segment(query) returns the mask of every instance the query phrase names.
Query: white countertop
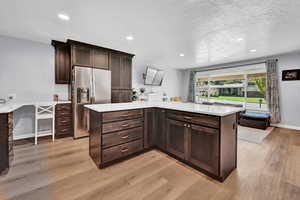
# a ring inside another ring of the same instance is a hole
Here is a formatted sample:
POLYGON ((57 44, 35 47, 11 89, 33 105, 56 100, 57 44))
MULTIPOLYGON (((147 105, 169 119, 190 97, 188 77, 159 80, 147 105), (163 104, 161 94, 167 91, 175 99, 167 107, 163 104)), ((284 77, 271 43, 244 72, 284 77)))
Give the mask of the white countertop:
POLYGON ((53 105, 60 104, 71 103, 71 101, 33 101, 31 102, 9 102, 5 104, 0 104, 0 114, 3 113, 9 113, 14 111, 22 107, 22 106, 37 105, 35 104, 42 105, 44 104, 49 105, 53 105))
POLYGON ((154 107, 159 108, 175 110, 188 112, 204 114, 219 116, 224 116, 245 110, 243 109, 245 108, 228 106, 218 105, 207 105, 191 103, 171 102, 134 102, 132 103, 123 103, 103 104, 85 105, 85 108, 86 107, 97 112, 108 112, 115 111, 128 110, 135 109, 150 108, 154 107))

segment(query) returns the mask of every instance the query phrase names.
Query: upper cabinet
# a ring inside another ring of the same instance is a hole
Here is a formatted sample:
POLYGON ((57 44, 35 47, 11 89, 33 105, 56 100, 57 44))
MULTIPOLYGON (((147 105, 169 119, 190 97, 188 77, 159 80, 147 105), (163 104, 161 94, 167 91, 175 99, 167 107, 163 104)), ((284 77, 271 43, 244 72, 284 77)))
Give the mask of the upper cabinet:
POLYGON ((71 71, 70 56, 70 46, 65 43, 57 41, 52 41, 52 44, 55 48, 55 83, 58 84, 69 84, 70 82, 71 71))
POLYGON ((72 65, 75 66, 82 66, 93 67, 93 49, 88 46, 73 44, 75 45, 71 45, 72 59, 72 65))
POLYGON ((100 48, 93 48, 93 65, 95 68, 104 69, 108 70, 109 68, 109 52, 100 48))
POLYGON ((111 53, 111 62, 110 66, 112 73, 112 89, 132 89, 132 57, 129 56, 116 53, 111 53))
MULTIPOLYGON (((112 89, 131 90, 132 84, 131 85, 132 77, 131 79, 132 67, 132 58, 134 55, 119 51, 111 49, 100 47, 93 45, 71 40, 69 40, 66 42, 52 41, 52 44, 55 48, 55 79, 57 84, 70 84, 71 80, 71 75, 72 67, 75 66, 88 67, 107 70, 112 70, 112 89)), ((127 102, 132 94, 128 95, 126 94, 130 92, 123 91, 124 95, 120 95, 118 102, 123 102, 125 98, 127 102)))

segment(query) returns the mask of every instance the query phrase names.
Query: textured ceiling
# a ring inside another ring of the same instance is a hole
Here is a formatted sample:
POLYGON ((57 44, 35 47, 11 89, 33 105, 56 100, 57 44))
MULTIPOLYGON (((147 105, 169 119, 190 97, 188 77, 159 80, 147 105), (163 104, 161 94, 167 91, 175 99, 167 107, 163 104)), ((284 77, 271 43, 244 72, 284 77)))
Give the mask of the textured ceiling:
POLYGON ((28 0, 24 1, 16 0, 1 0, 0 15, 0 34, 20 38, 49 43, 51 39, 62 40, 69 38, 130 52, 136 54, 136 65, 152 64, 164 68, 187 68, 198 67, 271 55, 292 51, 300 49, 300 0, 125 0, 42 0, 28 0), (72 18, 67 22, 60 21, 56 16, 59 12, 67 13, 72 18), (127 35, 133 35, 136 39, 132 41, 124 40, 127 35), (184 53, 186 57, 180 57, 179 53, 184 53), (256 52, 248 52, 252 49, 256 49, 256 52))

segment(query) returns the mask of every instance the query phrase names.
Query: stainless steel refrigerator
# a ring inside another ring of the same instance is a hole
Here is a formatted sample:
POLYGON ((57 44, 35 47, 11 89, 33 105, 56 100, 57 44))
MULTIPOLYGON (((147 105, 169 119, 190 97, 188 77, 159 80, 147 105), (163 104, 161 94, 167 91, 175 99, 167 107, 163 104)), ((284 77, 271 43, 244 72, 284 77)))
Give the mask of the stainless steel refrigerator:
POLYGON ((90 68, 82 67, 75 66, 72 71, 72 93, 73 111, 74 133, 74 138, 79 138, 84 137, 89 135, 89 111, 83 106, 89 104, 94 104, 111 103, 111 71, 99 69, 90 68))

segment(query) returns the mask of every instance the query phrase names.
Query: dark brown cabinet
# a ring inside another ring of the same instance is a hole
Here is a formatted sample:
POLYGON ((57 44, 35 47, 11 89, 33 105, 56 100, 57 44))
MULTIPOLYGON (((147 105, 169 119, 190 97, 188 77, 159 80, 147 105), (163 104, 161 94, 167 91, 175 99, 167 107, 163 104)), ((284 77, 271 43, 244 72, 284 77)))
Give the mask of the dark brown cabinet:
POLYGON ((112 94, 111 94, 112 99, 112 103, 122 103, 131 102, 132 100, 132 91, 130 90, 112 90, 112 94))
POLYGON ((93 51, 93 65, 95 68, 109 70, 109 52, 106 50, 99 48, 94 48, 93 51))
POLYGON ((191 162, 193 164, 209 172, 214 174, 218 174, 219 172, 219 168, 218 164, 219 158, 219 130, 217 129, 209 128, 191 124, 193 125, 188 125, 188 136, 187 134, 188 140, 188 151, 187 160, 191 162))
POLYGON ((55 83, 58 84, 69 84, 71 79, 71 73, 70 54, 70 46, 65 43, 57 41, 52 41, 52 44, 55 48, 55 83))
POLYGON ((157 147, 163 150, 166 150, 166 129, 167 125, 166 118, 166 110, 162 109, 155 109, 155 143, 157 147))
POLYGON ((60 137, 73 136, 73 131, 72 107, 71 103, 66 103, 68 104, 57 104, 55 107, 55 135, 58 139, 60 137))
POLYGON ((167 122, 167 151, 172 154, 180 158, 185 159, 186 151, 186 142, 187 144, 186 136, 187 132, 186 123, 183 122, 170 119, 168 119, 167 122))
POLYGON ((132 89, 132 76, 132 57, 129 56, 116 53, 111 53, 111 65, 110 63, 112 74, 112 89, 132 89))
POLYGON ((0 174, 6 172, 7 172, 8 169, 12 162, 14 154, 13 147, 13 113, 7 113, 3 114, 0 114, 0 174))
POLYGON ((148 108, 150 109, 144 109, 144 148, 150 148, 154 146, 155 141, 154 128, 155 127, 154 120, 155 120, 154 109, 152 108, 148 108))
POLYGON ((73 44, 72 46, 71 44, 72 61, 72 65, 75 66, 80 66, 93 67, 93 50, 91 47, 83 45, 77 44, 73 44))
POLYGON ((128 56, 122 56, 121 65, 121 77, 120 75, 121 83, 121 89, 132 89, 132 58, 128 56))

